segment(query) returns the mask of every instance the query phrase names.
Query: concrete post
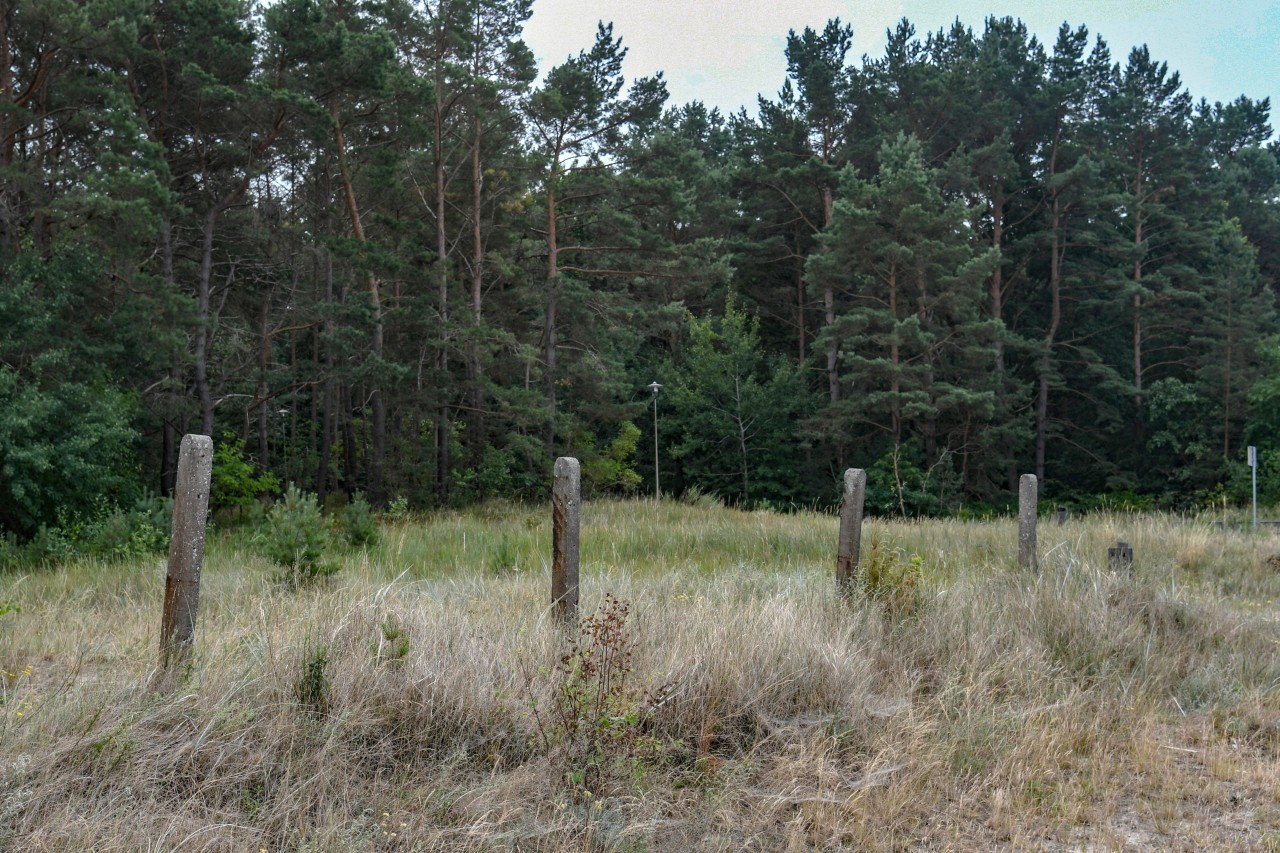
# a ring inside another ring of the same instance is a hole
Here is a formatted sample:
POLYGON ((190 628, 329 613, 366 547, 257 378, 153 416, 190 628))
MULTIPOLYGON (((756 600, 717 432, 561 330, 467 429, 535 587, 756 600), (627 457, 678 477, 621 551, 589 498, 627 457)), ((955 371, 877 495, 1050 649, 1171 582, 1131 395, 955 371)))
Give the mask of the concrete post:
POLYGON ((1108 560, 1109 570, 1113 572, 1126 572, 1132 575, 1134 566, 1134 556, 1132 546, 1124 541, 1117 541, 1116 546, 1108 548, 1108 560))
POLYGON ((580 466, 577 458, 561 457, 555 461, 552 499, 553 519, 553 545, 551 591, 553 607, 559 617, 567 623, 576 622, 579 599, 579 570, 580 486, 580 466))
POLYGON ((1038 497, 1038 483, 1035 475, 1025 474, 1020 477, 1019 484, 1018 564, 1021 569, 1038 569, 1037 550, 1037 536, 1036 532, 1038 497))
POLYGON ((865 498, 866 474, 864 470, 851 468, 845 471, 843 478, 843 498, 841 503, 836 574, 837 588, 842 595, 847 595, 853 584, 860 557, 860 542, 865 498))
POLYGON ((164 671, 184 664, 190 659, 198 610, 201 572, 204 555, 205 532, 211 477, 213 442, 208 436, 186 435, 181 442, 174 494, 173 512, 160 641, 160 666, 164 671))

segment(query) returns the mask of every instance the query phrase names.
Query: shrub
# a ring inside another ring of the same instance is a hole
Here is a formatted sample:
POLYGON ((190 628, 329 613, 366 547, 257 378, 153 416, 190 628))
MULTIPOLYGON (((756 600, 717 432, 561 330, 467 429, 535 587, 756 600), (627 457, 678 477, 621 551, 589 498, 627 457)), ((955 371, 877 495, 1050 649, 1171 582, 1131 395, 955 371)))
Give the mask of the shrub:
MULTIPOLYGON (((597 455, 589 451, 582 468, 582 477, 589 492, 613 492, 629 495, 636 492, 641 483, 641 477, 633 468, 637 445, 642 432, 630 421, 624 421, 620 426, 618 435, 597 455)), ((588 448, 595 443, 588 440, 586 444, 588 448)))
POLYGON ((921 587, 923 578, 922 559, 919 555, 907 555, 899 548, 887 545, 884 540, 876 538, 872 543, 865 558, 860 564, 857 577, 863 593, 870 599, 881 605, 887 615, 892 618, 916 615, 924 605, 924 599, 921 587))
POLYGON ((394 615, 388 614, 380 625, 380 630, 382 641, 377 644, 377 658, 380 663, 401 664, 405 660, 411 647, 411 642, 407 630, 394 615))
POLYGON ((497 545, 494 549, 487 568, 490 575, 499 576, 513 573, 517 567, 517 553, 507 534, 503 532, 497 545))
POLYGON ((256 476, 253 465, 244 457, 244 441, 233 438, 229 433, 224 433, 215 450, 212 466, 210 504, 214 510, 230 510, 241 513, 255 504, 259 496, 278 494, 280 480, 268 471, 256 476))
POLYGON ((52 526, 42 526, 26 550, 27 559, 59 562, 83 556, 117 560, 137 559, 164 550, 168 544, 173 503, 168 499, 154 497, 144 498, 126 510, 100 496, 93 503, 88 512, 83 514, 59 508, 56 513, 57 523, 52 526))
MULTIPOLYGON (((136 454, 141 398, 113 376, 114 367, 128 367, 135 345, 144 343, 135 324, 110 320, 110 310, 93 296, 109 271, 102 258, 85 250, 62 246, 49 256, 29 250, 6 256, 0 276, 0 424, 0 531, 11 531, 24 541, 55 517, 58 508, 84 516, 92 511, 95 499, 126 500, 141 486, 136 454)), ((159 343, 155 329, 145 331, 147 345, 159 343)), ((121 310, 132 300, 123 293, 117 304, 121 310)))
POLYGON ((312 716, 321 717, 327 714, 330 706, 329 692, 331 684, 327 674, 329 660, 327 646, 318 645, 308 649, 301 661, 299 675, 294 687, 295 698, 312 716))
POLYGON ((290 484, 283 498, 268 513, 266 524, 260 535, 265 555, 285 570, 279 579, 287 585, 296 586, 333 574, 337 569, 336 565, 325 562, 323 558, 329 542, 329 533, 314 494, 301 492, 295 485, 290 484))
POLYGON ((379 539, 379 531, 372 510, 363 493, 357 492, 343 513, 343 529, 347 542, 354 547, 363 547, 375 545, 379 539))
POLYGON ((397 495, 388 505, 384 514, 385 518, 392 521, 401 521, 407 517, 409 510, 408 498, 403 495, 397 495))
POLYGON ((16 535, 0 533, 0 572, 15 568, 20 565, 23 559, 23 549, 18 545, 16 535))

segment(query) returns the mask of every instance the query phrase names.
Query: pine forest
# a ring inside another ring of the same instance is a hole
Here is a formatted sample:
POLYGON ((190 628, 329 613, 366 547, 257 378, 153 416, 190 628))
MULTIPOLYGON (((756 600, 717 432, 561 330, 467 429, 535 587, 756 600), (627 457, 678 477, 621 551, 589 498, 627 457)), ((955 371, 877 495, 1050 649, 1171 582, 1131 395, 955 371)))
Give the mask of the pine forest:
POLYGON ((1019 474, 1037 474, 1043 498, 1070 507, 1192 508, 1249 500, 1246 446, 1258 447, 1260 499, 1280 501, 1280 154, 1265 98, 1207 103, 1145 47, 1112 46, 1085 27, 1064 24, 1050 45, 1009 17, 922 33, 905 19, 885 36, 881 54, 854 57, 848 21, 786 33, 786 79, 736 115, 669 99, 661 72, 630 80, 622 72, 626 35, 601 22, 594 43, 540 71, 522 37, 529 0, 6 0, 0 27, 0 533, 19 543, 56 521, 171 493, 180 437, 195 432, 216 440, 215 498, 299 488, 325 504, 353 496, 420 509, 546 498, 556 456, 579 457, 587 494, 652 494, 706 494, 744 508, 831 507, 846 466, 868 471, 867 511, 904 517, 1001 512, 1014 501, 1019 474))

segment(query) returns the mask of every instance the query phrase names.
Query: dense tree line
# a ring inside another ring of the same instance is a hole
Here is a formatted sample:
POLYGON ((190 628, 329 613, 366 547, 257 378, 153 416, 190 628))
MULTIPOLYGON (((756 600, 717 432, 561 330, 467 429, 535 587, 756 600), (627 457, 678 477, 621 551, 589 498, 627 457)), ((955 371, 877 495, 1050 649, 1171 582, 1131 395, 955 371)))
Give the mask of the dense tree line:
POLYGON ((1262 447, 1265 475, 1280 481, 1280 351, 1273 302, 1280 272, 1280 174, 1267 101, 1195 102, 1172 70, 1140 48, 1115 58, 1104 41, 1067 24, 1047 46, 1010 18, 923 34, 901 21, 878 57, 851 58, 851 29, 839 21, 787 35, 787 79, 750 114, 670 104, 661 75, 624 80, 622 39, 602 24, 593 43, 539 77, 522 36, 527 0, 11 0, 0 9, 0 529, 27 536, 61 509, 170 489, 181 434, 207 432, 280 479, 325 496, 358 491, 423 507, 542 493, 554 455, 579 455, 594 490, 625 490, 653 481, 650 381, 665 385, 658 402, 664 491, 695 489, 748 505, 830 502, 843 466, 868 467, 874 508, 911 515, 1005 502, 1021 471, 1039 474, 1050 497, 1082 503, 1104 494, 1183 505, 1241 487, 1244 443, 1262 447))

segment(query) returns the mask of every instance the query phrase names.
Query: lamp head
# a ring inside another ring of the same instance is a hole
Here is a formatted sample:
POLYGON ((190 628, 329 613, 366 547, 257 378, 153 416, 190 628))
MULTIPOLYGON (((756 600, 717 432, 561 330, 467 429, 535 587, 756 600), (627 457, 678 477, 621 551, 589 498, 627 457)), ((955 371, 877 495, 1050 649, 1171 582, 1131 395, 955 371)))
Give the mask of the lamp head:
POLYGON ((651 385, 646 386, 652 393, 656 397, 661 389, 662 385, 655 381, 650 384, 651 385))

